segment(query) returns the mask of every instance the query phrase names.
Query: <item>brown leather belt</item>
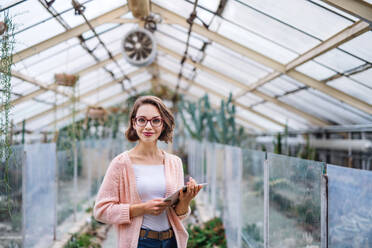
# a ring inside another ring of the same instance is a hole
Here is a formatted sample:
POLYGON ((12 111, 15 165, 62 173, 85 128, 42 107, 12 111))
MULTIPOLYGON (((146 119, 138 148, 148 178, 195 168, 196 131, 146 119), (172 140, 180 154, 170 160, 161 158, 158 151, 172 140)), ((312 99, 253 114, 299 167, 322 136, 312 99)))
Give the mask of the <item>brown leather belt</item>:
POLYGON ((140 237, 145 237, 153 239, 164 240, 172 238, 174 235, 174 233, 172 229, 169 229, 166 231, 159 232, 150 230, 142 229, 141 227, 140 233, 140 237), (146 234, 147 231, 147 236, 146 234))

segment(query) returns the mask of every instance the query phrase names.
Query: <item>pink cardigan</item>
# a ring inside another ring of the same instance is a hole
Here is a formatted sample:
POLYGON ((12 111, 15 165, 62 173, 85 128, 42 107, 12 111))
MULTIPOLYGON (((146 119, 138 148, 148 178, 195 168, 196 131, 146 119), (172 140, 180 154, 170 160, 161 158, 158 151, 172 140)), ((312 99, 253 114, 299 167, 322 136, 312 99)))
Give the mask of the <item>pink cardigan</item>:
MULTIPOLYGON (((130 204, 141 203, 141 200, 137 191, 134 170, 127 150, 117 156, 112 160, 101 185, 97 195, 93 212, 95 219, 101 222, 109 224, 114 224, 118 234, 117 239, 118 248, 137 248, 140 230, 144 216, 138 216, 130 219, 129 208, 130 204)), ((165 169, 166 191, 165 197, 169 196, 184 185, 184 178, 181 158, 163 151, 165 158, 165 169)), ((178 216, 173 208, 167 208, 166 210, 169 221, 175 233, 178 248, 186 248, 188 238, 188 234, 183 225, 181 220, 187 217, 190 213, 190 206, 186 215, 178 216)))

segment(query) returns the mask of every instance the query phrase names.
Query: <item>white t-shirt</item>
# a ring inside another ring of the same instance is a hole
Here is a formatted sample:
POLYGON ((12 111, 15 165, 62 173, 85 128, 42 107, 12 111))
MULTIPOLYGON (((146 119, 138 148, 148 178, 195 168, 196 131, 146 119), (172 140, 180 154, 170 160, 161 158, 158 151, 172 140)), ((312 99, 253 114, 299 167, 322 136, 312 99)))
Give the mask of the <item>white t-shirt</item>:
MULTIPOLYGON (((136 187, 140 197, 143 202, 157 198, 164 198, 165 196, 166 188, 164 168, 164 165, 151 165, 133 164, 136 180, 136 187)), ((145 214, 143 218, 142 228, 150 229, 156 231, 164 231, 170 228, 170 225, 165 210, 159 215, 155 215, 145 214)))

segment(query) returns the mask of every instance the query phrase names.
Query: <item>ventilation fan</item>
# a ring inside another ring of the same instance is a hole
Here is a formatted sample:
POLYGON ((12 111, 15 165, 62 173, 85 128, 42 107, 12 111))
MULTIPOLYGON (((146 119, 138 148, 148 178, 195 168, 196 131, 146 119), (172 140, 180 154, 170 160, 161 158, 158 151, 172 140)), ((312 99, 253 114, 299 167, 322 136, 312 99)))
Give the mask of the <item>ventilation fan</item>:
POLYGON ((155 39, 152 33, 147 30, 143 28, 136 28, 125 35, 122 45, 124 58, 131 64, 137 66, 146 66, 152 63, 156 56, 156 44, 155 39))

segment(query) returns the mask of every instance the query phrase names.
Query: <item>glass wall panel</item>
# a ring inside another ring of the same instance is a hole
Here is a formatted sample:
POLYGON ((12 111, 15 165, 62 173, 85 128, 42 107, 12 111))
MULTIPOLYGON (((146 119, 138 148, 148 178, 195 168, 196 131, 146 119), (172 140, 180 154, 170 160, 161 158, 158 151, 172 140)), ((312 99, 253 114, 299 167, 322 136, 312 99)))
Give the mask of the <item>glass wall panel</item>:
POLYGON ((229 146, 225 146, 225 189, 224 206, 223 219, 228 247, 241 247, 241 182, 242 158, 242 153, 240 148, 236 147, 229 146))
POLYGON ((372 213, 371 209, 372 203, 372 171, 354 169, 331 165, 327 165, 328 185, 328 247, 333 248, 343 248, 350 247, 357 248, 372 247, 372 213))
POLYGON ((23 211, 24 225, 23 227, 24 233, 23 247, 48 247, 53 241, 53 235, 55 216, 56 190, 56 186, 55 182, 56 178, 56 143, 50 143, 48 144, 39 144, 27 145, 25 146, 26 158, 26 163, 24 169, 25 180, 24 183, 25 185, 23 194, 24 213, 23 211))
POLYGON ((263 167, 266 153, 258 151, 244 149, 242 152, 242 168, 241 191, 241 206, 242 228, 242 241, 243 247, 259 248, 263 248, 264 242, 263 236, 264 218, 264 176, 263 167))
POLYGON ((324 167, 323 163, 275 154, 268 154, 269 180, 269 247, 295 247, 320 246, 320 240, 321 230, 320 226, 321 200, 321 178, 324 167))
POLYGON ((0 184, 0 224, 2 228, 0 234, 0 247, 22 247, 22 220, 23 216, 22 209, 23 202, 22 193, 22 181, 23 177, 22 170, 24 166, 24 147, 21 145, 11 147, 11 154, 7 165, 8 171, 6 171, 5 161, 0 161, 0 177, 2 180, 7 172, 8 179, 6 184, 3 180, 0 184))

